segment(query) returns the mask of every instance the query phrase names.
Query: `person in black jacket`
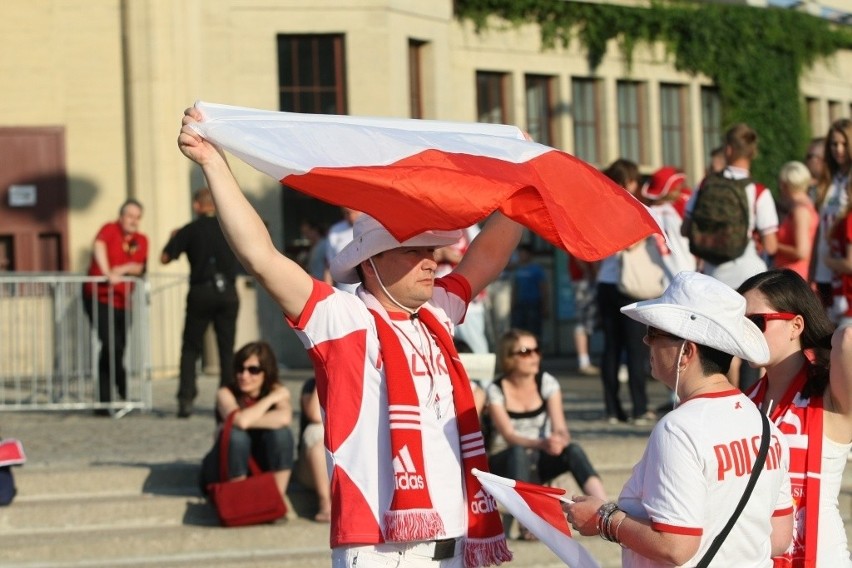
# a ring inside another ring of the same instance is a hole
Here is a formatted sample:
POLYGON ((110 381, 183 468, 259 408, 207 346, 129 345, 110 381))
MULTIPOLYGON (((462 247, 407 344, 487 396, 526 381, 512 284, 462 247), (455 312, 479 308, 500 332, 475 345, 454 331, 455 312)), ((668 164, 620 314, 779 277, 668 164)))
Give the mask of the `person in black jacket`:
POLYGON ((204 333, 211 322, 214 326, 218 349, 221 387, 229 381, 232 365, 239 301, 235 286, 235 281, 239 265, 224 236, 217 219, 215 206, 209 188, 204 187, 194 192, 192 206, 197 218, 174 233, 166 245, 161 256, 161 263, 167 264, 185 253, 190 263, 190 286, 187 298, 180 362, 180 380, 177 394, 179 418, 188 418, 192 412, 194 399, 197 395, 196 366, 202 351, 204 333))

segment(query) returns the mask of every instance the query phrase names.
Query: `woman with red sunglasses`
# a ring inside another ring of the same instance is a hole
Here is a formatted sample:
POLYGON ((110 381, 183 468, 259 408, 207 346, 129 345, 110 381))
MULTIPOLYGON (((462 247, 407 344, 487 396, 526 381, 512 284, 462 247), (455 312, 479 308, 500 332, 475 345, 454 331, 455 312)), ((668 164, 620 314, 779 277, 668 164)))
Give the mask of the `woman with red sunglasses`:
MULTIPOLYGON (((291 397, 288 389, 279 381, 277 361, 269 344, 265 342, 251 342, 240 348, 234 355, 234 371, 231 381, 218 389, 216 397, 216 421, 220 426, 231 413, 236 411, 228 450, 229 472, 231 479, 245 478, 249 471, 249 460, 253 459, 262 471, 272 471, 283 498, 290 478, 294 459, 294 438, 290 428, 292 417, 291 397)), ((215 446, 204 458, 202 463, 201 486, 205 491, 208 484, 221 481, 219 477, 219 453, 220 437, 217 433, 215 446)))
POLYGON ((747 300, 747 317, 761 329, 769 347, 770 356, 765 375, 747 393, 788 438, 791 457, 790 471, 794 501, 794 537, 791 547, 784 556, 775 559, 775 566, 852 566, 844 527, 838 506, 838 499, 843 473, 852 444, 852 328, 840 328, 836 332, 819 299, 800 275, 789 269, 766 271, 745 281, 738 290, 747 300))

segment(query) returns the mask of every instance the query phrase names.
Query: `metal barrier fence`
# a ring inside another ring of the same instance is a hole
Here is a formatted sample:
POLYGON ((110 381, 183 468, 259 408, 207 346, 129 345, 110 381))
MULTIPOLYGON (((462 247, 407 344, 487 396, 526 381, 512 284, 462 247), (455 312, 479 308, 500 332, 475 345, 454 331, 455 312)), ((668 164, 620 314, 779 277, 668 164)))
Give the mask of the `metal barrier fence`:
MULTIPOLYGON (((117 418, 135 409, 148 411, 152 408, 151 309, 152 288, 148 280, 128 278, 122 280, 135 283, 125 319, 126 345, 124 360, 127 378, 125 398, 117 396, 114 361, 110 368, 109 382, 111 394, 108 401, 99 401, 99 349, 109 348, 116 335, 111 323, 105 347, 98 344, 98 310, 109 309, 97 302, 93 303, 91 322, 85 311, 82 293, 85 282, 106 282, 104 277, 97 278, 61 273, 9 273, 0 275, 0 411, 105 409, 117 418)), ((187 277, 162 275, 156 279, 163 285, 155 291, 160 298, 185 293, 187 277)), ((176 369, 178 355, 172 354, 172 360, 167 363, 161 358, 161 372, 168 366, 176 369)))
MULTIPOLYGON (((188 282, 186 273, 148 273, 144 279, 128 278, 123 280, 135 284, 127 319, 127 343, 124 360, 127 373, 127 391, 125 399, 117 400, 114 376, 110 376, 112 402, 98 402, 98 359, 100 351, 96 316, 92 324, 85 312, 82 294, 83 285, 88 282, 106 282, 104 277, 97 278, 64 273, 0 273, 0 410, 84 410, 107 409, 117 418, 134 409, 147 411, 152 409, 152 380, 178 376, 188 282)), ((237 277, 237 289, 241 299, 241 308, 238 320, 238 339, 244 342, 260 337, 253 281, 248 277, 237 277)), ((208 329, 200 372, 218 375, 218 362, 212 330, 208 329)), ((113 341, 110 333, 107 344, 113 341)))

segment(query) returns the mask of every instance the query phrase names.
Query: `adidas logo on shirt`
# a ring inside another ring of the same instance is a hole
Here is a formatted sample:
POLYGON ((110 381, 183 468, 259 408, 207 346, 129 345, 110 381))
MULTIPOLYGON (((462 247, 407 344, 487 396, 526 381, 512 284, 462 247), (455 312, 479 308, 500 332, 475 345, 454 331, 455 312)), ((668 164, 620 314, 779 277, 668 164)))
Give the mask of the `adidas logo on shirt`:
POLYGON ((497 507, 496 500, 489 494, 482 490, 480 490, 476 495, 470 506, 471 510, 474 514, 487 514, 496 511, 497 507))
POLYGON ((395 484, 395 489, 399 490, 418 489, 423 489, 425 486, 425 481, 422 475, 418 474, 411 458, 407 445, 400 450, 400 451, 393 461, 393 465, 395 484))

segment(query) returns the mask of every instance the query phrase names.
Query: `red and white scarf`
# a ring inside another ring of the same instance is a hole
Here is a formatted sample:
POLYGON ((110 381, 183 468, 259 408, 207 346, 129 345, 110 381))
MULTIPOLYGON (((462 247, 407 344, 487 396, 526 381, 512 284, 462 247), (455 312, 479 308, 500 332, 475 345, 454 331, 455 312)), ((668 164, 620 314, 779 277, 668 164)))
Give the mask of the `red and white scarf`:
MULTIPOLYGON (((816 566, 817 543, 820 495, 820 478, 823 436, 823 395, 815 395, 805 400, 800 396, 807 379, 810 366, 807 362, 802 367, 777 405, 770 409, 769 419, 786 435, 790 446, 790 473, 794 506, 794 530, 792 548, 782 556, 773 558, 775 568, 810 568, 816 566)), ((765 412, 765 398, 769 377, 765 376, 748 392, 748 396, 765 412)))
MULTIPOLYGON (((484 512, 474 504, 477 495, 483 491, 481 484, 471 472, 473 467, 486 472, 488 466, 481 429, 469 381, 449 333, 427 308, 418 311, 418 316, 437 343, 447 362, 453 390, 453 400, 457 419, 467 506, 467 532, 464 545, 464 564, 468 568, 498 564, 512 560, 512 554, 508 549, 501 520, 496 508, 484 512)), ((397 455, 407 446, 410 457, 417 471, 425 471, 420 421, 421 409, 411 372, 400 341, 390 324, 377 311, 370 309, 375 320, 385 366, 385 379, 388 395, 391 448, 393 457, 397 455)), ((396 488, 390 508, 384 515, 384 537, 387 542, 410 542, 436 539, 444 535, 443 522, 431 502, 428 485, 424 479, 423 487, 396 488)))

